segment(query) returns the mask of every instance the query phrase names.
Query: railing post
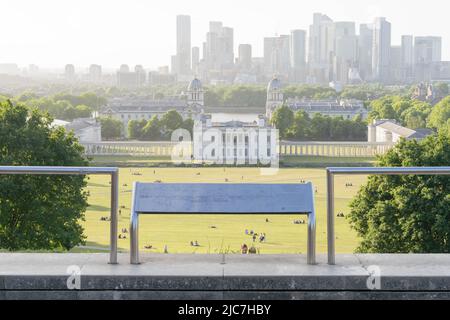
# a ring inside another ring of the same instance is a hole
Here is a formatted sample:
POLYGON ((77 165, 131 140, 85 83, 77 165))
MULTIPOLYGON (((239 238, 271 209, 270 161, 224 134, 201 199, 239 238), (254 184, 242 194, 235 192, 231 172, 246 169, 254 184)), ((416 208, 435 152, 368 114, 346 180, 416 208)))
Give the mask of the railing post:
POLYGON ((326 172, 327 176, 327 237, 328 259, 328 264, 333 265, 335 264, 335 245, 334 222, 334 175, 328 168, 326 172))
POLYGON ((111 174, 111 205, 110 228, 110 259, 109 264, 117 264, 117 256, 118 246, 117 242, 118 234, 118 210, 119 188, 119 174, 118 170, 112 173, 111 174))
POLYGON ((136 193, 138 182, 134 182, 133 186, 132 197, 132 201, 130 219, 130 264, 139 264, 139 255, 138 234, 138 225, 139 215, 136 211, 135 200, 136 202, 136 193))

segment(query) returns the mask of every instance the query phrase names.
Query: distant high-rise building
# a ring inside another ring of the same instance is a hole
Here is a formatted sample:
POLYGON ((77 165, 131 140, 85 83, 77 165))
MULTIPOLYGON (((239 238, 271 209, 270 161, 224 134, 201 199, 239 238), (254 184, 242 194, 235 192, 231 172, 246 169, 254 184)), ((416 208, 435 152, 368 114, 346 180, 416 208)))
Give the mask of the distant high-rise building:
POLYGON ((290 56, 291 76, 292 80, 296 82, 305 82, 306 60, 306 30, 292 30, 290 37, 290 56))
POLYGON ((432 77, 431 73, 433 63, 439 62, 441 61, 442 47, 442 41, 441 37, 429 36, 422 36, 414 38, 414 47, 415 75, 417 81, 429 81, 432 77))
POLYGON ((252 65, 252 46, 249 44, 239 44, 238 51, 238 65, 241 71, 248 71, 251 69, 252 65))
POLYGON ((308 59, 310 82, 327 83, 330 79, 329 75, 330 73, 330 61, 331 57, 330 54, 333 41, 333 37, 331 36, 333 20, 326 15, 319 13, 314 13, 313 18, 313 23, 309 29, 309 36, 308 59))
POLYGON ((403 77, 402 56, 402 46, 391 46, 390 59, 390 80, 395 83, 400 83, 403 81, 403 77))
POLYGON ((222 22, 212 21, 210 24, 210 29, 206 36, 206 41, 204 45, 204 50, 203 59, 205 60, 206 66, 209 70, 213 70, 220 73, 224 70, 231 70, 234 65, 234 33, 232 28, 226 27, 223 26, 222 22))
POLYGON ((187 75, 191 73, 191 23, 190 16, 186 15, 177 15, 177 48, 176 54, 177 58, 176 69, 176 73, 184 75, 187 75))
POLYGON ((372 74, 375 80, 385 83, 389 81, 389 75, 391 44, 391 25, 384 17, 375 18, 373 25, 373 34, 372 57, 372 74))
POLYGON ((264 38, 264 57, 265 73, 267 77, 271 77, 275 76, 286 79, 288 78, 290 71, 290 35, 281 35, 277 37, 268 37, 264 38))
POLYGON ((429 36, 421 36, 419 37, 415 37, 414 47, 415 49, 415 53, 414 57, 415 59, 415 63, 424 63, 437 62, 441 61, 442 49, 442 41, 441 37, 429 36))
POLYGON ((351 68, 356 67, 358 52, 357 39, 355 31, 355 22, 333 22, 333 28, 332 35, 334 39, 334 46, 332 49, 332 59, 333 73, 332 80, 340 82, 342 84, 348 83, 349 72, 351 68))
POLYGON ((89 80, 93 82, 100 82, 102 78, 102 67, 99 65, 95 64, 91 64, 89 68, 89 80))
POLYGON ((413 77, 414 59, 414 44, 412 35, 402 35, 401 40, 401 55, 402 75, 403 81, 407 82, 411 81, 413 77))
POLYGON ((75 80, 75 68, 73 64, 67 64, 65 67, 65 73, 64 75, 66 80, 71 81, 75 80))
POLYGON ((200 60, 200 51, 199 47, 192 47, 192 71, 196 74, 200 71, 198 71, 200 60))
POLYGON ((140 87, 144 85, 146 80, 146 73, 144 69, 141 65, 136 65, 133 72, 131 72, 129 66, 123 63, 117 73, 117 83, 118 87, 122 88, 126 88, 130 89, 140 87))
POLYGON ((372 68, 372 57, 373 35, 373 28, 372 24, 361 24, 360 26, 358 40, 358 60, 359 72, 362 78, 367 81, 371 78, 372 68))

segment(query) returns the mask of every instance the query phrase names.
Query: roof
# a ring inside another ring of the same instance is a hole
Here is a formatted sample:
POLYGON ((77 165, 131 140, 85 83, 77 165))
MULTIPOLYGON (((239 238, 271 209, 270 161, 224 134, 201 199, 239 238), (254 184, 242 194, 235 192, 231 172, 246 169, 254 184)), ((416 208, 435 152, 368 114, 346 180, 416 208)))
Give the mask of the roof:
POLYGON ((200 80, 196 78, 195 78, 189 83, 188 90, 189 91, 195 91, 202 90, 202 84, 200 80))
POLYGON ((270 80, 268 84, 267 91, 276 90, 280 90, 281 88, 281 82, 278 78, 274 77, 274 78, 270 80))
POLYGON ((80 119, 76 119, 70 123, 68 123, 65 127, 68 131, 72 130, 75 132, 79 131, 86 128, 91 127, 100 126, 100 123, 97 122, 96 119, 88 118, 78 118, 80 119))
POLYGON ((382 123, 377 126, 379 127, 397 134, 401 136, 406 138, 414 134, 415 132, 414 130, 401 126, 390 121, 386 121, 382 123))
POLYGON ((295 100, 291 99, 286 102, 290 108, 296 110, 303 110, 313 112, 320 112, 324 113, 329 112, 338 112, 347 113, 362 112, 360 111, 366 112, 366 110, 363 106, 363 103, 359 101, 320 100, 295 100))

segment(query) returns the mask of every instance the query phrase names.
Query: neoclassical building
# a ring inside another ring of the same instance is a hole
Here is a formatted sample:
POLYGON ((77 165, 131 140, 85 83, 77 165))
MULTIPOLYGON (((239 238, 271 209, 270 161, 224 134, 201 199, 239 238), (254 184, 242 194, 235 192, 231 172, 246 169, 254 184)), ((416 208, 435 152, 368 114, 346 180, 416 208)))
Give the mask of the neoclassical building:
POLYGON ((301 110, 305 111, 311 118, 317 113, 325 116, 336 117, 342 117, 345 119, 352 119, 357 116, 361 116, 363 120, 368 117, 368 112, 362 101, 345 99, 337 100, 339 99, 317 100, 293 98, 284 99, 282 91, 282 85, 280 80, 275 76, 269 83, 267 87, 266 116, 270 119, 275 109, 286 103, 289 108, 295 112, 301 110))
POLYGON ((278 135, 277 130, 270 125, 264 115, 258 115, 253 121, 249 120, 243 121, 230 119, 227 121, 215 121, 210 114, 204 114, 195 123, 193 131, 193 155, 195 160, 209 162, 219 164, 271 164, 278 163, 278 135))
POLYGON ((169 97, 161 99, 156 99, 145 97, 133 97, 129 96, 116 98, 110 100, 107 106, 100 111, 98 115, 105 117, 110 117, 114 119, 119 120, 123 123, 123 131, 126 135, 129 120, 148 120, 155 116, 160 117, 169 110, 175 110, 181 114, 185 119, 190 118, 195 119, 204 112, 204 92, 201 81, 195 77, 188 85, 186 92, 174 97, 169 97))

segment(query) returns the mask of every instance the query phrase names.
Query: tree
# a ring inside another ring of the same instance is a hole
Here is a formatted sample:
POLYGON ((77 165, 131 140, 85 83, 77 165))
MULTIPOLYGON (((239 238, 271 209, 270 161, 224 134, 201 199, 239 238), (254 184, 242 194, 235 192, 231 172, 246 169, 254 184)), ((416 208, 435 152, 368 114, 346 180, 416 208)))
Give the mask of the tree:
MULTIPOLYGON (((450 176, 431 176, 417 175, 395 176, 369 176, 367 184, 361 188, 350 204, 351 211, 348 216, 351 226, 363 240, 356 251, 363 252, 392 253, 450 253, 450 176)), ((398 167, 409 166, 450 166, 450 139, 446 135, 441 134, 429 136, 421 142, 403 140, 378 160, 378 166, 398 167)))
POLYGON ((437 104, 435 105, 430 114, 428 120, 428 125, 433 128, 439 129, 443 128, 443 130, 448 130, 448 121, 450 118, 450 96, 448 96, 442 100, 437 104))
MULTIPOLYGON (((84 244, 85 239, 82 227, 79 222, 84 219, 84 212, 87 207, 86 183, 83 176, 57 175, 0 175, 0 247, 10 250, 70 249, 77 245, 84 244)), ((22 105, 13 106, 10 102, 0 103, 0 165, 79 166, 87 166, 88 162, 83 155, 83 148, 71 132, 67 134, 62 127, 51 127, 52 119, 48 114, 42 113, 36 109, 30 110, 22 105)))
POLYGON ((293 124, 289 129, 287 133, 287 138, 299 141, 304 141, 309 139, 310 137, 310 131, 311 119, 310 119, 308 114, 304 110, 300 110, 295 113, 294 117, 293 124))
POLYGON ((161 139, 161 126, 160 121, 156 115, 155 115, 148 121, 146 125, 143 129, 143 133, 142 138, 143 140, 152 141, 156 141, 161 139))
POLYGON ((287 137, 288 130, 292 125, 294 121, 294 115, 292 110, 285 104, 282 105, 282 106, 276 109, 273 113, 271 121, 274 126, 279 130, 279 135, 282 139, 287 137))
POLYGON ((163 115, 160 121, 160 124, 163 138, 169 139, 171 135, 172 132, 177 129, 182 127, 183 121, 183 119, 181 115, 175 110, 170 110, 163 115))
POLYGON ((120 120, 113 119, 113 118, 106 117, 100 119, 101 127, 101 133, 102 139, 108 139, 106 140, 116 139, 121 137, 121 133, 122 123, 120 120))
POLYGON ((145 119, 140 119, 142 120, 130 120, 128 123, 128 134, 130 139, 141 139, 143 135, 143 128, 146 126, 147 122, 145 119))

